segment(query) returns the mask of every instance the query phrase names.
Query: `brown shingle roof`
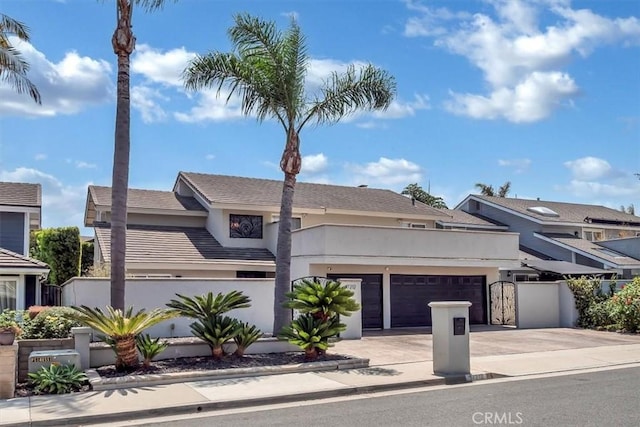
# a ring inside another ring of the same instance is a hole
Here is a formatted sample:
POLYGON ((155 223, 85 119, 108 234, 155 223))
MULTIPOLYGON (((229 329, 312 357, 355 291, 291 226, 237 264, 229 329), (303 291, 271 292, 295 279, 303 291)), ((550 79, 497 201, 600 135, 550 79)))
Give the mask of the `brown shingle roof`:
POLYGON ((599 245, 595 242, 579 238, 570 234, 554 233, 537 233, 555 241, 587 253, 616 265, 621 266, 629 266, 640 267, 640 260, 621 254, 618 256, 611 255, 612 250, 599 245))
MULTIPOLYGON (((324 209, 386 213, 401 215, 423 215, 437 218, 446 217, 444 213, 418 202, 414 205, 410 199, 390 190, 298 182, 295 187, 293 208, 324 209)), ((283 181, 241 177, 184 172, 180 172, 178 179, 182 178, 211 203, 223 203, 262 206, 279 206, 281 201, 283 181)))
POLYGON ((47 264, 41 261, 27 257, 0 247, 0 268, 32 269, 47 269, 49 268, 47 264))
POLYGON ((546 222, 561 222, 584 223, 586 218, 606 219, 608 220, 626 222, 640 222, 640 217, 602 206, 572 203, 546 201, 540 200, 508 198, 496 197, 477 195, 473 195, 472 197, 487 201, 536 219, 546 222), (542 215, 526 210, 533 207, 545 207, 554 211, 559 215, 556 217, 551 217, 542 215))
POLYGON ((450 224, 471 225, 485 227, 489 229, 496 229, 505 228, 506 226, 494 223, 488 220, 482 218, 478 216, 470 214, 466 212, 460 210, 444 209, 438 209, 442 212, 450 216, 450 218, 442 219, 438 219, 438 222, 445 224, 450 224))
POLYGON ((22 206, 31 207, 41 207, 41 188, 40 184, 19 183, 7 182, 0 182, 0 205, 22 206))
MULTIPOLYGON (((179 195, 171 191, 163 191, 136 189, 128 189, 128 199, 127 208, 142 208, 171 210, 186 211, 190 210, 205 211, 204 207, 199 204, 193 197, 188 197, 179 195)), ((95 186, 91 185, 88 191, 95 204, 101 206, 111 206, 111 187, 95 186)))
MULTIPOLYGON (((271 252, 266 249, 256 248, 235 248, 223 247, 205 228, 137 225, 128 225, 127 232, 126 263, 198 263, 219 260, 237 260, 274 261, 275 258, 271 252)), ((98 244, 106 262, 110 262, 110 231, 109 224, 101 223, 95 223, 95 229, 98 244)))

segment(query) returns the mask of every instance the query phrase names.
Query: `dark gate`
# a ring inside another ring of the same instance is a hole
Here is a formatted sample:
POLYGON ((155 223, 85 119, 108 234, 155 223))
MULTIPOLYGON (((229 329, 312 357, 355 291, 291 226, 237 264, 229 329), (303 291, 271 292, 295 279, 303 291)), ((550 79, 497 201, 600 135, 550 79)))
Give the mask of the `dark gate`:
POLYGON ((507 325, 516 326, 515 283, 507 281, 498 281, 489 285, 490 301, 490 324, 495 325, 507 325))

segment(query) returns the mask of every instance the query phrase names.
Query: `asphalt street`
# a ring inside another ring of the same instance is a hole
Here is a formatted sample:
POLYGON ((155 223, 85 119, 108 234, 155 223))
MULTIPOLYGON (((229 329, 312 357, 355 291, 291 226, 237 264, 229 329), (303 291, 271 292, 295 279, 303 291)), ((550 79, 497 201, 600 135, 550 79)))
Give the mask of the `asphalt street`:
POLYGON ((271 409, 257 408, 243 413, 220 415, 212 414, 178 421, 143 423, 137 425, 164 427, 222 425, 226 427, 316 425, 360 427, 383 426, 467 426, 490 425, 555 426, 640 426, 640 367, 588 373, 504 382, 481 382, 471 386, 437 389, 405 394, 300 406, 281 409, 271 409))

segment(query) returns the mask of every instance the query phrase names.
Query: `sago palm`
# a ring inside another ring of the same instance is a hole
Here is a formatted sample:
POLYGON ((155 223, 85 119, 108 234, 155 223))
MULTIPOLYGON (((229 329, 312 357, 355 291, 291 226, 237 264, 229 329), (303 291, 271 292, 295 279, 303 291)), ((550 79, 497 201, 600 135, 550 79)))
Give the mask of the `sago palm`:
POLYGON ((234 49, 231 53, 213 52, 198 56, 183 71, 186 89, 197 90, 207 88, 217 89, 218 95, 223 89, 228 89, 227 102, 234 95, 240 95, 243 114, 253 115, 260 121, 270 118, 281 124, 286 136, 285 146, 280 162, 280 167, 284 174, 276 255, 276 280, 274 304, 274 331, 278 331, 290 320, 291 312, 282 305, 286 298, 285 294, 290 288, 291 231, 293 195, 296 179, 301 167, 300 140, 299 135, 306 124, 331 124, 356 111, 386 109, 390 104, 395 94, 395 81, 387 72, 369 64, 358 69, 352 65, 343 73, 333 73, 316 93, 308 93, 305 83, 309 60, 304 36, 294 19, 286 32, 279 31, 274 23, 244 14, 235 16, 235 24, 227 31, 234 49))
POLYGON ((143 309, 134 314, 132 306, 124 311, 107 306, 105 313, 99 308, 91 308, 83 305, 79 307, 73 307, 76 312, 73 317, 80 322, 102 333, 112 341, 116 356, 116 370, 129 370, 138 366, 139 362, 136 346, 136 337, 148 328, 176 316, 176 311, 164 309, 155 309, 148 312, 143 309))
POLYGON ((324 283, 308 279, 305 279, 294 285, 292 292, 286 293, 286 297, 291 299, 285 303, 285 307, 293 309, 305 314, 307 313, 324 322, 333 317, 338 315, 349 316, 354 312, 359 310, 360 306, 353 298, 354 292, 347 288, 339 282, 329 280, 324 283))
POLYGON ((173 299, 166 305, 177 311, 180 316, 197 319, 203 321, 208 318, 223 314, 229 311, 240 308, 246 308, 251 306, 249 297, 245 295, 240 291, 232 291, 225 294, 219 293, 214 297, 212 292, 199 296, 190 297, 179 294, 175 294, 179 299, 173 299))
POLYGON ((5 82, 18 93, 27 93, 36 103, 41 104, 41 96, 37 88, 27 77, 27 73, 29 69, 29 64, 23 58, 21 54, 9 41, 9 36, 13 36, 24 42, 29 42, 30 40, 28 28, 22 23, 4 14, 0 14, 0 81, 5 82))

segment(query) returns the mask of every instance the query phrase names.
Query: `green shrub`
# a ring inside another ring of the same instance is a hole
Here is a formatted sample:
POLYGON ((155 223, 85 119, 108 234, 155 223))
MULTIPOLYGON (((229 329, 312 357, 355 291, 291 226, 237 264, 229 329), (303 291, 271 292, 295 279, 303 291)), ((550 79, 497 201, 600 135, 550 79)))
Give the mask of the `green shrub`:
POLYGON ((339 282, 328 280, 323 282, 316 280, 305 279, 294 286, 292 291, 286 294, 289 301, 285 302, 284 306, 298 311, 303 314, 308 313, 325 321, 337 315, 350 316, 352 312, 358 311, 360 308, 359 304, 353 299, 354 292, 347 288, 339 282))
POLYGON ((243 356, 247 348, 258 340, 263 333, 254 325, 244 322, 239 322, 240 328, 238 335, 234 336, 234 341, 237 347, 234 353, 235 356, 241 357, 243 356))
POLYGON ((346 325, 339 322, 337 317, 333 317, 325 321, 314 316, 313 314, 308 313, 299 316, 288 325, 284 327, 279 335, 279 339, 286 339, 290 343, 299 347, 305 352, 305 357, 309 360, 313 360, 326 351, 329 347, 329 338, 337 335, 346 329, 346 325))
POLYGON ((605 301, 592 303, 587 310, 586 314, 592 327, 609 329, 607 328, 616 322, 612 319, 610 309, 611 311, 610 299, 605 301))
POLYGON ((584 276, 578 278, 573 278, 567 279, 567 285, 573 294, 575 302, 575 306, 578 312, 577 326, 587 328, 598 326, 604 326, 596 324, 589 314, 590 307, 595 304, 603 302, 607 300, 607 296, 602 293, 601 286, 601 281, 597 278, 588 278, 584 276))
POLYGON ((78 369, 73 365, 61 365, 53 364, 48 367, 42 367, 34 373, 28 373, 29 381, 37 393, 50 394, 62 394, 80 390, 83 384, 87 381, 87 377, 84 372, 78 369))
POLYGON ((80 275, 81 249, 80 235, 78 227, 62 227, 38 230, 33 232, 30 239, 30 250, 31 256, 48 264, 50 268, 48 279, 51 284, 61 285, 71 278, 80 275))
POLYGON ((32 319, 27 316, 25 316, 20 339, 53 339, 68 338, 71 334, 71 328, 82 326, 81 323, 73 319, 74 310, 69 307, 49 307, 40 312, 32 319))
POLYGON ((136 346, 143 358, 143 364, 145 367, 149 367, 152 360, 157 356, 163 352, 168 346, 168 341, 160 341, 160 338, 152 339, 149 334, 141 335, 136 336, 136 346))
POLYGON ((223 345, 232 340, 238 335, 242 329, 242 325, 236 319, 226 316, 217 315, 216 316, 194 322, 190 326, 194 336, 204 341, 210 348, 212 352, 212 356, 216 359, 221 359, 224 355, 223 345))
POLYGON ((609 303, 611 318, 623 329, 629 332, 633 332, 640 331, 640 277, 636 277, 633 281, 625 286, 612 297, 609 303))
POLYGON ((81 251, 80 274, 83 276, 87 276, 89 270, 93 267, 94 263, 94 243, 90 241, 85 241, 81 243, 81 251))

